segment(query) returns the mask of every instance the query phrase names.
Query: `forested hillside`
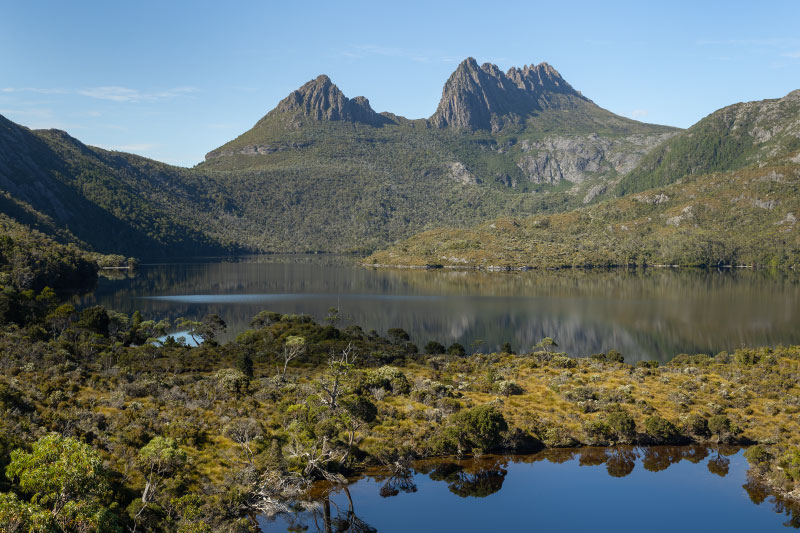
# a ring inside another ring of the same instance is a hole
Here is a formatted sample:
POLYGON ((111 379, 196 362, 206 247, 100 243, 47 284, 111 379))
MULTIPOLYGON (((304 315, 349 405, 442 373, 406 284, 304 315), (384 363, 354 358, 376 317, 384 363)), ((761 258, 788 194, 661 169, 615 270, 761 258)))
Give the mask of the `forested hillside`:
MULTIPOLYGON (((0 117, 0 190, 30 206, 41 218, 52 221, 54 238, 64 243, 76 239, 95 251, 147 257, 182 256, 236 252, 371 251, 418 232, 447 224, 464 226, 503 215, 517 216, 564 211, 599 200, 654 146, 678 132, 673 128, 640 123, 605 111, 570 86, 551 66, 544 64, 501 72, 495 65, 464 61, 444 85, 441 104, 430 119, 409 120, 389 113, 375 113, 366 97, 347 98, 327 76, 320 76, 296 90, 240 137, 209 153, 205 162, 192 169, 177 168, 133 155, 90 147, 59 130, 30 130, 0 117)), ((27 225, 30 217, 5 204, 2 212, 27 225)))
POLYGON ((716 111, 684 132, 673 137, 644 157, 638 167, 620 180, 616 194, 623 195, 669 184, 684 176, 729 171, 753 165, 762 165, 795 157, 794 163, 800 162, 796 155, 800 150, 800 89, 790 93, 783 98, 735 104, 716 111))

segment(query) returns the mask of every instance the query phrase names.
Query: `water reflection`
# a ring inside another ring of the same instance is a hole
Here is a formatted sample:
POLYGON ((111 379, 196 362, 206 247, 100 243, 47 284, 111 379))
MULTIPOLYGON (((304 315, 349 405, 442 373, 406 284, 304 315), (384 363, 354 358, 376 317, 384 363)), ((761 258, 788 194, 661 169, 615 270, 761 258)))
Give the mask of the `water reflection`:
POLYGON ((447 345, 455 341, 469 347, 477 338, 484 341, 481 349, 496 350, 507 340, 515 350, 527 350, 545 336, 553 337, 563 349, 576 356, 618 349, 631 361, 653 359, 666 360, 678 353, 716 352, 748 345, 800 344, 800 285, 797 277, 750 271, 704 272, 689 270, 583 271, 504 273, 364 269, 353 264, 353 259, 330 256, 257 256, 230 260, 141 266, 136 277, 115 280, 101 279, 96 290, 81 300, 81 305, 101 304, 128 313, 138 309, 150 316, 173 319, 182 316, 197 319, 209 313, 219 313, 229 325, 229 339, 246 328, 252 316, 264 308, 285 313, 309 313, 322 320, 331 306, 339 306, 346 325, 355 324, 384 333, 391 327, 405 328, 420 347, 432 339, 447 345))
POLYGON ((746 463, 741 449, 730 447, 711 449, 704 446, 553 449, 531 455, 515 456, 486 456, 474 459, 442 459, 418 461, 404 471, 373 470, 346 487, 317 486, 318 509, 259 521, 263 531, 376 531, 437 530, 441 521, 449 530, 482 531, 481 521, 488 515, 492 530, 548 529, 547 524, 560 524, 559 530, 582 530, 583 518, 574 512, 574 506, 589 514, 586 522, 594 530, 613 527, 616 531, 640 531, 649 520, 649 531, 670 531, 689 520, 695 530, 768 531, 787 527, 800 528, 800 510, 770 497, 764 489, 747 478, 746 463), (653 505, 659 503, 677 511, 667 516, 660 512, 658 523, 653 523, 653 505), (742 495, 756 505, 737 505, 742 495), (626 501, 626 513, 618 513, 619 501, 626 501))

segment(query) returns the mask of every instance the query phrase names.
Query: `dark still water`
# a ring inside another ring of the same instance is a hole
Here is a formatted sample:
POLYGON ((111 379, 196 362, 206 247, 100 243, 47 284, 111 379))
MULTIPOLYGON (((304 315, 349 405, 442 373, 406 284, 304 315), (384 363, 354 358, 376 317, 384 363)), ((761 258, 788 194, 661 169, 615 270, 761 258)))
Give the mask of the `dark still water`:
POLYGON ((713 450, 702 447, 655 447, 651 448, 552 450, 529 456, 487 457, 476 460, 441 460, 416 463, 405 476, 392 476, 387 472, 372 472, 344 488, 317 491, 318 508, 259 521, 262 531, 422 532, 435 531, 485 532, 498 531, 595 532, 651 532, 701 531, 752 532, 786 531, 800 526, 800 514, 768 498, 746 479, 747 463, 740 449, 713 450))
POLYGON ((81 299, 82 306, 99 303, 127 314, 139 309, 147 318, 200 318, 209 313, 218 313, 229 325, 228 339, 247 328, 251 318, 263 309, 286 313, 308 313, 322 320, 330 307, 339 306, 345 319, 339 327, 354 324, 384 334, 391 327, 405 328, 420 348, 431 339, 447 345, 458 341, 470 349, 473 342, 481 341, 474 350, 496 350, 507 340, 516 351, 528 350, 543 337, 550 336, 570 355, 582 356, 617 348, 629 362, 652 359, 667 360, 679 353, 713 353, 745 346, 800 343, 800 284, 797 277, 747 271, 730 272, 652 269, 641 271, 485 273, 442 270, 374 270, 355 266, 353 258, 330 256, 254 256, 228 260, 211 260, 142 266, 133 278, 113 280, 101 279, 95 292, 81 299))

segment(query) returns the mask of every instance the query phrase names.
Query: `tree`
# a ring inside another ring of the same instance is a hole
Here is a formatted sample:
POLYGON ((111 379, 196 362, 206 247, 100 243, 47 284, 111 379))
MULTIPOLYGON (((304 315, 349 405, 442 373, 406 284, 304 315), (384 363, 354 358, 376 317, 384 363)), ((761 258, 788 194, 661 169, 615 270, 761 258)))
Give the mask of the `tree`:
POLYGON ((103 306, 92 306, 81 311, 78 325, 89 330, 102 335, 107 335, 110 322, 110 319, 108 313, 103 306))
POLYGON ((391 343, 395 345, 399 345, 410 340, 410 336, 404 329, 400 328, 390 328, 387 332, 388 339, 391 343))
POLYGON ((75 308, 70 304, 62 304, 46 316, 46 321, 50 328, 54 340, 61 336, 63 333, 75 319, 77 315, 75 308))
MULTIPOLYGON (((61 530, 100 531, 118 531, 115 517, 104 504, 110 493, 107 473, 103 467, 101 458, 91 447, 73 438, 52 433, 34 442, 30 453, 20 449, 12 451, 9 465, 6 469, 6 477, 17 481, 22 492, 31 495, 31 516, 40 514, 38 509, 47 509, 61 530)), ((6 500, 7 509, 18 504, 10 500, 6 500)))
POLYGON ((338 353, 331 351, 329 357, 327 370, 323 375, 318 384, 323 393, 322 402, 328 406, 332 412, 337 410, 339 398, 343 392, 343 387, 344 381, 352 369, 357 357, 352 344, 348 344, 346 348, 338 353))
POLYGON ((254 374, 253 361, 248 352, 245 350, 240 353, 237 359, 236 367, 248 378, 252 378, 254 374))
POLYGON ((191 320, 181 317, 176 320, 176 327, 190 336, 195 345, 199 345, 201 341, 199 337, 199 333, 202 325, 200 321, 191 320))
POLYGON ((343 398, 340 403, 342 408, 339 417, 342 421, 348 432, 348 450, 343 460, 347 460, 352 449, 356 442, 355 434, 366 423, 370 423, 374 421, 377 415, 377 407, 369 400, 365 397, 353 394, 343 398))
POLYGON ((458 343, 453 343, 448 347, 447 352, 450 355, 462 356, 462 357, 466 355, 466 349, 462 344, 458 343))
POLYGON ((186 453, 180 449, 174 439, 158 436, 151 439, 149 443, 139 450, 138 459, 139 468, 145 478, 145 486, 141 498, 141 502, 146 505, 155 498, 160 484, 165 477, 172 474, 186 463, 186 453))
POLYGON ((444 345, 436 341, 429 341, 424 348, 424 353, 431 355, 439 355, 444 354, 446 350, 444 345))
POLYGON ((209 314, 202 319, 198 334, 204 341, 210 345, 216 345, 219 334, 224 333, 227 327, 223 319, 218 314, 209 314))
POLYGON ((550 349, 558 347, 558 345, 553 339, 549 337, 544 337, 534 348, 542 348, 546 352, 550 353, 550 349))
POLYGON ((331 307, 328 309, 328 313, 324 320, 331 326, 334 327, 341 321, 340 311, 338 307, 331 307))
POLYGON ((283 354, 284 360, 283 368, 280 377, 282 381, 285 381, 285 375, 286 375, 289 363, 304 353, 306 348, 306 339, 301 336, 288 336, 285 341, 283 354))
POLYGON ((515 353, 512 348, 510 342, 504 342, 501 347, 501 353, 506 353, 511 355, 515 355, 515 353))
POLYGON ((263 429, 260 423, 256 420, 252 418, 238 418, 231 421, 225 428, 225 433, 228 437, 239 445, 243 452, 247 463, 252 465, 254 460, 255 452, 253 448, 253 443, 263 438, 263 429))

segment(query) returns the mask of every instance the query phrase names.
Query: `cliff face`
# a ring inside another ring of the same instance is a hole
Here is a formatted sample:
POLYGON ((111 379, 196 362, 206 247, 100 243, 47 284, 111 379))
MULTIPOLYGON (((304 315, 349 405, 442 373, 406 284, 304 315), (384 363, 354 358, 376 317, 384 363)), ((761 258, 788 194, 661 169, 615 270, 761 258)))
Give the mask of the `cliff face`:
POLYGON ((337 86, 333 84, 328 76, 320 75, 315 79, 308 82, 288 95, 269 115, 276 114, 284 114, 307 117, 319 120, 358 122, 370 125, 377 126, 390 122, 387 118, 375 112, 371 107, 367 98, 360 96, 351 99, 347 98, 337 86))
POLYGON ((488 63, 479 66, 475 59, 469 58, 462 62, 446 82, 438 108, 430 120, 435 127, 449 127, 468 130, 483 129, 497 131, 506 126, 523 122, 527 116, 540 110, 573 108, 582 104, 595 105, 565 81, 553 67, 546 63, 518 68, 514 67, 504 74, 496 65, 488 63))

